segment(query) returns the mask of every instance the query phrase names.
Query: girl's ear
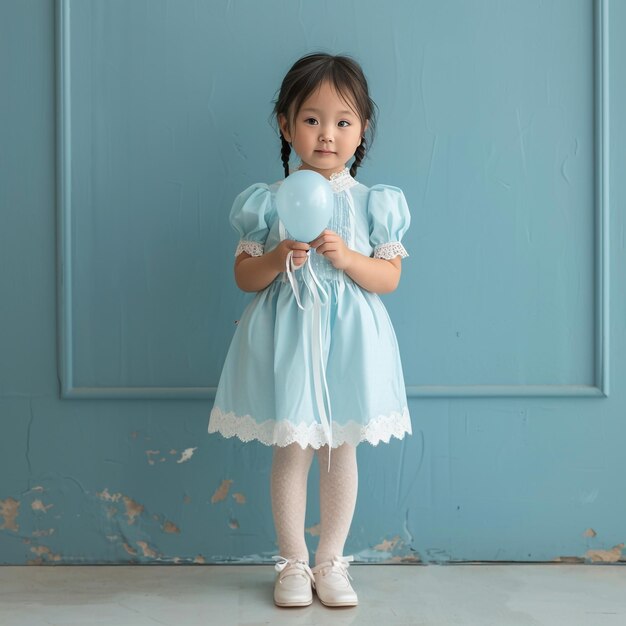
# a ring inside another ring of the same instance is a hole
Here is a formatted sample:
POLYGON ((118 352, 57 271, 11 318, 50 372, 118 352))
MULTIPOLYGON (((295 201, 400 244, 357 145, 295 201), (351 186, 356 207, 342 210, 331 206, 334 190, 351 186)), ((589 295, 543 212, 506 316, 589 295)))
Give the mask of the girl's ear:
POLYGON ((369 126, 369 120, 366 120, 365 124, 363 128, 362 134, 364 134, 368 128, 369 126))
POLYGON ((279 125, 283 136, 287 142, 291 142, 291 135, 288 126, 287 119, 285 115, 281 113, 278 117, 279 125))

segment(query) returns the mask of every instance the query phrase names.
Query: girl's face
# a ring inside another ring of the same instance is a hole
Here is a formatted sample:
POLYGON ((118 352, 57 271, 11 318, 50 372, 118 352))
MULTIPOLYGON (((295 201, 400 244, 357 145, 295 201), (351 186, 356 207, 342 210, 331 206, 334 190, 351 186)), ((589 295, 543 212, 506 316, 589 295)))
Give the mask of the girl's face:
POLYGON ((284 114, 279 115, 279 122, 282 133, 286 140, 291 143, 293 149, 302 161, 302 169, 314 170, 327 178, 332 174, 343 170, 359 145, 368 124, 367 120, 363 128, 353 105, 345 102, 330 83, 326 81, 303 102, 291 128, 284 114))

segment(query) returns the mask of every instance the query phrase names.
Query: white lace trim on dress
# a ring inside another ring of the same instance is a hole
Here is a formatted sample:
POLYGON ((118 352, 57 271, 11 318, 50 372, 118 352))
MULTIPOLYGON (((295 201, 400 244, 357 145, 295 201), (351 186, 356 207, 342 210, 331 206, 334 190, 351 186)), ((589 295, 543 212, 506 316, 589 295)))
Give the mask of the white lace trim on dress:
POLYGON ((241 252, 245 252, 253 256, 261 256, 264 252, 264 245, 257 242, 242 239, 240 240, 236 249, 235 256, 236 258, 241 252))
MULTIPOLYGON (((255 439, 266 445, 277 445, 283 447, 296 442, 304 449, 309 445, 316 449, 328 443, 321 423, 308 423, 295 424, 286 420, 275 420, 271 419, 261 423, 256 422, 250 415, 236 416, 233 412, 225 413, 218 407, 214 406, 211 412, 208 433, 218 432, 228 439, 236 435, 244 443, 255 439)), ((333 448, 347 442, 355 447, 362 440, 376 446, 381 441, 388 443, 392 436, 402 439, 406 433, 412 434, 410 416, 407 406, 400 412, 393 412, 373 418, 366 424, 351 421, 344 425, 333 422, 332 427, 333 448)))
POLYGON ((329 181, 334 192, 339 192, 344 191, 359 183, 351 176, 347 167, 341 171, 336 173, 331 174, 329 181))
POLYGON ((397 242, 389 242, 377 245, 374 250, 373 257, 374 258, 392 259, 399 255, 404 258, 409 256, 409 254, 401 243, 396 241, 397 242))
MULTIPOLYGON (((329 182, 334 192, 336 193, 344 191, 358 184, 357 180, 351 176, 349 168, 345 167, 344 169, 338 172, 331 174, 329 178, 329 182)), ((294 171, 299 171, 302 167, 302 161, 299 165, 294 171)))

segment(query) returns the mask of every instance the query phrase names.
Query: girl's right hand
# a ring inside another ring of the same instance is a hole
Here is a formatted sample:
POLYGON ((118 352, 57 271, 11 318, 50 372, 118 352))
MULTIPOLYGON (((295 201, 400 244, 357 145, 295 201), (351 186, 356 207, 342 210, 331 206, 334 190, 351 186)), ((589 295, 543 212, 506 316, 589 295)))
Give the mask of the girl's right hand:
POLYGON ((290 251, 293 250, 293 263, 295 268, 299 268, 306 262, 307 256, 307 252, 310 248, 309 244, 305 242, 301 242, 293 240, 284 239, 269 253, 274 255, 276 263, 275 267, 281 272, 285 271, 286 267, 286 260, 290 251))

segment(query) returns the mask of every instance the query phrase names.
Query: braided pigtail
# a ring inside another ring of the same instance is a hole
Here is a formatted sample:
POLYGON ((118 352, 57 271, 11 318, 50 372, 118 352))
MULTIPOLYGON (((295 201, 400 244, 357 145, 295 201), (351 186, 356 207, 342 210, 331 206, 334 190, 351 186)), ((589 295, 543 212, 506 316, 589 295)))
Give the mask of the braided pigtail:
POLYGON ((366 141, 364 137, 363 137, 361 142, 355 151, 354 155, 355 159, 350 169, 350 175, 355 178, 357 169, 360 165, 365 156, 366 148, 366 141))
POLYGON ((291 145, 286 141, 281 132, 281 140, 282 144, 281 153, 281 158, 283 165, 285 174, 285 178, 289 176, 289 159, 291 151, 291 145))

